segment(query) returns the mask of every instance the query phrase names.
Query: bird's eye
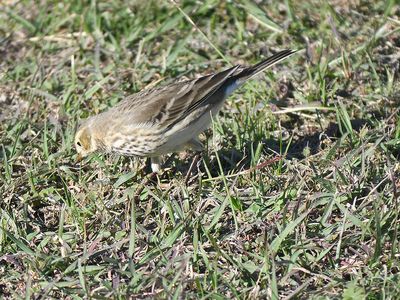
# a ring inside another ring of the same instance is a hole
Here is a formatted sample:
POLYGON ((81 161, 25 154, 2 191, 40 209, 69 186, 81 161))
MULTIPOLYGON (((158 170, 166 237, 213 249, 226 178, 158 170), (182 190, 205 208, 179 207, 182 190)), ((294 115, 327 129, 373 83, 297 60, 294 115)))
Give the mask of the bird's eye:
POLYGON ((79 140, 77 143, 77 146, 81 147, 82 146, 79 140))

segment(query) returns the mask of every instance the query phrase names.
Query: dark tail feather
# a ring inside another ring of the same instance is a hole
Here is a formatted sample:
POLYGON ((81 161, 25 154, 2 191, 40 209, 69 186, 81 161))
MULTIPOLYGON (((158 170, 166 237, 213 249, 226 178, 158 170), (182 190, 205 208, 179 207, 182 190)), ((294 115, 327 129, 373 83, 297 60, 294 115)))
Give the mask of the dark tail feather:
POLYGON ((297 52, 299 50, 291 50, 287 49, 279 52, 275 54, 263 61, 253 66, 243 69, 243 71, 236 75, 235 76, 237 81, 235 82, 239 85, 243 83, 247 80, 255 76, 266 69, 287 58, 297 52))

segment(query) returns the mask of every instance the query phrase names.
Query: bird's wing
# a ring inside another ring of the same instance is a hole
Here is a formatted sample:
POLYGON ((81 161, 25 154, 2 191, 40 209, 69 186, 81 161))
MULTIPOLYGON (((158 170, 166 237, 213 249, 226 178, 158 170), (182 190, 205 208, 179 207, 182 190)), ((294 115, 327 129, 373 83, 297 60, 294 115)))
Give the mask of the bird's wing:
POLYGON ((198 109, 200 114, 204 113, 205 110, 200 108, 206 108, 206 111, 220 105, 223 100, 246 81, 268 68, 285 59, 298 51, 288 49, 276 53, 270 57, 253 66, 245 67, 238 65, 229 69, 216 74, 200 78, 195 82, 191 88, 186 91, 190 100, 188 105, 184 105, 187 99, 184 97, 179 98, 174 102, 174 106, 178 106, 180 109, 177 114, 172 114, 170 119, 167 119, 167 123, 169 128, 178 123, 188 115, 198 109))
POLYGON ((239 86, 249 79, 255 76, 261 72, 269 68, 299 51, 295 50, 286 49, 276 53, 264 60, 254 65, 238 70, 238 72, 232 76, 236 80, 236 84, 239 86))
POLYGON ((220 105, 225 98, 234 90, 243 84, 245 81, 293 54, 297 51, 284 50, 275 54, 263 61, 253 66, 243 68, 240 66, 235 66, 218 73, 201 77, 197 79, 172 84, 157 88, 144 90, 127 98, 114 108, 114 113, 128 115, 125 119, 133 124, 145 124, 150 127, 157 127, 166 129, 170 128, 184 119, 191 113, 198 109, 201 114, 214 108, 220 105))
POLYGON ((218 99, 211 97, 230 77, 236 70, 239 66, 236 66, 218 73, 183 82, 180 82, 157 88, 144 90, 136 94, 130 96, 113 108, 113 113, 118 114, 130 115, 129 119, 132 123, 145 124, 167 128, 172 124, 176 124, 194 110, 206 105, 218 104, 224 100, 224 98, 218 99))

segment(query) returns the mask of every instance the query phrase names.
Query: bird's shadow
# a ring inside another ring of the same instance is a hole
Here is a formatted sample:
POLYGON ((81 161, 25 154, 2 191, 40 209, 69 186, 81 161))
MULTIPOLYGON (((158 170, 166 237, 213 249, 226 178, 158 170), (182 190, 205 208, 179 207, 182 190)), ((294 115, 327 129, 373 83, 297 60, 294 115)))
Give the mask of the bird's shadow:
MULTIPOLYGON (((273 157, 278 157, 282 152, 282 148, 285 152, 285 159, 291 160, 294 159, 303 159, 311 155, 317 154, 321 149, 321 143, 326 139, 338 139, 342 134, 338 124, 334 123, 330 123, 327 128, 314 131, 296 138, 291 141, 281 141, 277 139, 270 138, 266 139, 261 139, 254 141, 245 141, 244 146, 241 151, 235 148, 222 149, 210 154, 203 153, 202 156, 203 163, 199 164, 200 171, 205 172, 204 164, 207 164, 207 170, 212 177, 221 175, 221 168, 224 175, 237 171, 246 170, 251 168, 252 160, 252 154, 259 143, 263 145, 261 151, 265 154, 269 154, 273 157)), ((187 173, 193 161, 194 155, 192 155, 184 162, 176 157, 173 159, 176 170, 183 174, 187 173)), ((365 119, 351 119, 352 130, 357 131, 371 122, 365 119)))

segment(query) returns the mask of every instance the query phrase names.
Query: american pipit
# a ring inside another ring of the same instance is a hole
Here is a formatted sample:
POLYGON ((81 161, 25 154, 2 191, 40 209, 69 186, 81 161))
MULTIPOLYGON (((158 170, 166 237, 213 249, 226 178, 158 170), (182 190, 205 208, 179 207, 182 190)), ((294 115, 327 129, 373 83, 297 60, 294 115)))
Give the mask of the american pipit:
POLYGON ((217 114, 226 98, 246 81, 266 69, 288 57, 297 51, 284 50, 253 66, 245 67, 238 65, 218 73, 204 76, 199 78, 155 88, 147 89, 128 97, 112 108, 99 114, 84 120, 75 135, 75 145, 78 155, 78 160, 93 152, 114 153, 127 156, 150 157, 152 169, 155 173, 160 167, 160 156, 168 153, 181 151, 186 148, 190 148, 196 151, 200 151, 204 148, 197 136, 210 125, 213 116, 217 114))

